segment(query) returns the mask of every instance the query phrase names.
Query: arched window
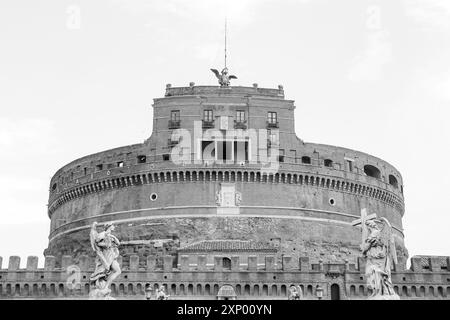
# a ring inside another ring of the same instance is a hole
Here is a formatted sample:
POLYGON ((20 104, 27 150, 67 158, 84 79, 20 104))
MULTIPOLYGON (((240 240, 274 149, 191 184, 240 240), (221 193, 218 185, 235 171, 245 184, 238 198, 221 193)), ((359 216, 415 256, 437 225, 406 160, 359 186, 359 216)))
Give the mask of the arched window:
POLYGON ((307 156, 303 156, 301 159, 303 164, 311 164, 311 158, 307 156))
POLYGON ((176 284, 172 284, 170 288, 171 289, 170 294, 172 295, 176 295, 177 293, 176 288, 176 284))
POLYGON ((250 294, 250 284, 249 286, 248 284, 244 286, 244 295, 249 296, 250 294))
POLYGON ((379 169, 374 166, 370 165, 365 165, 364 167, 364 171, 367 176, 373 177, 379 179, 381 178, 381 173, 379 169))
POLYGON ((272 286, 270 295, 275 296, 277 296, 278 292, 277 287, 275 284, 273 285, 272 286))
POLYGON ((269 295, 268 290, 268 285, 263 285, 262 290, 262 294, 263 296, 267 296, 269 295))
POLYGON ((65 294, 64 290, 64 286, 63 284, 59 284, 58 289, 58 295, 63 296, 65 294))
POLYGON ((181 295, 185 295, 185 288, 184 284, 180 284, 179 289, 179 294, 181 295))
POLYGON ((241 285, 239 284, 237 284, 235 290, 236 294, 239 295, 241 294, 241 285))
POLYGON ((127 293, 131 295, 134 294, 135 294, 134 291, 133 284, 129 283, 131 284, 128 284, 128 291, 127 293))
POLYGON ((313 286, 311 285, 309 285, 307 286, 306 295, 311 296, 313 295, 313 286))
POLYGON ((333 167, 333 161, 330 159, 325 159, 324 162, 325 167, 333 167))
POLYGON ((403 286, 402 289, 402 294, 400 295, 404 296, 408 296, 408 290, 406 286, 403 286))
POLYGON ((398 182, 395 176, 391 175, 389 175, 389 184, 396 188, 398 188, 398 182))

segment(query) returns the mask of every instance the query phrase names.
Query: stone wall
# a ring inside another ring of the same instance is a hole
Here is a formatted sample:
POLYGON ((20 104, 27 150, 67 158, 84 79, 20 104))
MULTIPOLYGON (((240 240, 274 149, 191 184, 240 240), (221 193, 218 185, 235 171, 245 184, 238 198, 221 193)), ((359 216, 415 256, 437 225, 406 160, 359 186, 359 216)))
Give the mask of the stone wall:
MULTIPOLYGON (((240 299, 287 299, 289 285, 301 285, 305 293, 305 299, 317 299, 315 292, 316 285, 320 285, 324 290, 324 299, 331 299, 331 286, 338 287, 340 299, 366 299, 369 293, 364 280, 364 259, 359 259, 357 264, 346 263, 340 264, 328 264, 321 261, 312 265, 307 257, 296 259, 285 255, 280 264, 276 264, 273 256, 266 256, 264 265, 258 265, 256 256, 250 256, 243 264, 238 256, 232 258, 231 270, 225 272, 222 268, 221 256, 215 256, 213 267, 205 264, 206 256, 199 256, 197 265, 190 265, 188 259, 181 259, 179 267, 174 267, 174 256, 164 256, 162 265, 158 267, 155 256, 149 256, 143 261, 136 255, 119 258, 123 271, 112 287, 112 294, 119 299, 144 299, 144 287, 149 286, 155 288, 165 285, 172 299, 215 299, 219 288, 225 284, 233 286, 240 299)), ((89 277, 93 271, 94 261, 86 256, 80 256, 75 263, 71 256, 64 256, 58 263, 55 257, 48 256, 45 260, 45 268, 38 268, 38 257, 28 257, 26 269, 20 269, 20 257, 10 257, 8 266, 3 270, 0 264, 0 299, 87 299, 90 288, 89 277), (71 285, 73 279, 77 285, 71 285)), ((450 299, 450 258, 447 257, 445 268, 420 269, 422 258, 413 258, 412 265, 416 270, 405 270, 395 267, 392 276, 394 287, 402 299, 450 299)), ((436 259, 429 257, 431 266, 436 259)))

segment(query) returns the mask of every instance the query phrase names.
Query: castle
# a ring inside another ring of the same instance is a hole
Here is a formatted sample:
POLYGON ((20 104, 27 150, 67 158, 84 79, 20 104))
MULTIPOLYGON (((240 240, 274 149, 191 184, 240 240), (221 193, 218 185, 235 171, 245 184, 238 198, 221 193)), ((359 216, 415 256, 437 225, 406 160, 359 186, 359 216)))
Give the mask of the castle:
POLYGON ((75 160, 57 171, 51 180, 48 210, 51 226, 44 268, 39 270, 36 257, 28 257, 26 269, 20 269, 20 257, 10 257, 8 268, 3 268, 0 257, 0 298, 87 298, 90 289, 89 277, 94 267, 93 254, 89 241, 89 230, 93 222, 114 222, 120 245, 122 273, 111 287, 113 296, 126 299, 143 299, 145 288, 165 286, 171 298, 204 299, 286 299, 290 285, 301 285, 306 299, 356 299, 364 299, 368 294, 364 276, 364 260, 360 256, 361 231, 351 224, 364 208, 388 220, 393 228, 398 260, 392 273, 394 287, 401 299, 450 299, 450 257, 426 256, 412 256, 410 269, 406 269, 408 254, 404 242, 402 223, 404 212, 403 182, 400 173, 386 161, 364 153, 340 147, 303 142, 296 136, 294 121, 294 101, 285 100, 283 86, 274 89, 234 86, 197 86, 193 82, 187 87, 166 86, 165 97, 153 100, 153 133, 144 143, 104 151, 75 160))

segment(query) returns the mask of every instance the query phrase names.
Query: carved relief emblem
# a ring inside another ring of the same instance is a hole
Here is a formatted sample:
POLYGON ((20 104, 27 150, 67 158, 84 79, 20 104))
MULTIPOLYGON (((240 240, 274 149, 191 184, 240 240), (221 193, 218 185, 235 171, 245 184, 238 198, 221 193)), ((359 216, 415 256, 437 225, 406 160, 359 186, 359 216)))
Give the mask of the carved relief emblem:
POLYGON ((217 206, 226 207, 231 207, 240 206, 242 199, 242 194, 239 192, 235 190, 235 184, 231 183, 224 183, 220 184, 220 190, 216 192, 215 199, 216 204, 217 206))

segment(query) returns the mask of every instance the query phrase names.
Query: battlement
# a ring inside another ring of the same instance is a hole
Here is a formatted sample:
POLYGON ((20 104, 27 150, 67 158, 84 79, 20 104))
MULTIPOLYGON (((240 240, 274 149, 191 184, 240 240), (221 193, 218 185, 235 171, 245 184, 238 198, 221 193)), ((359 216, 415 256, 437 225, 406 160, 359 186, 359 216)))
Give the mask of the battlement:
MULTIPOLYGON (((214 255, 214 264, 207 264, 206 255, 198 255, 194 264, 190 260, 190 256, 181 254, 178 262, 175 256, 167 255, 162 257, 152 256, 142 257, 135 255, 120 256, 118 259, 123 271, 163 271, 167 272, 178 271, 188 272, 195 271, 234 271, 241 272, 246 271, 253 272, 258 271, 277 272, 281 271, 306 272, 335 273, 342 274, 350 272, 364 273, 365 264, 363 258, 358 258, 357 263, 324 263, 320 261, 316 263, 310 263, 309 257, 301 257, 297 260, 285 255, 277 262, 275 255, 266 255, 263 263, 258 263, 257 255, 250 255, 247 260, 239 256, 228 256, 214 255)), ((29 272, 52 271, 64 271, 70 266, 76 266, 83 271, 93 271, 95 266, 95 258, 87 255, 81 255, 75 260, 72 256, 64 255, 58 260, 53 256, 45 256, 44 268, 38 268, 38 256, 27 256, 26 268, 20 268, 21 257, 17 256, 10 256, 7 268, 2 267, 3 258, 0 256, 0 272, 29 272)), ((422 273, 426 274, 433 273, 450 273, 450 257, 436 256, 413 256, 410 269, 406 270, 399 265, 393 267, 393 272, 422 273)))
MULTIPOLYGON (((174 299, 191 297, 214 300, 221 285, 231 285, 242 300, 257 297, 272 299, 287 299, 289 285, 299 285, 304 289, 305 299, 316 299, 315 290, 317 284, 324 289, 324 297, 329 299, 331 286, 338 286, 342 299, 364 299, 370 293, 366 286, 364 273, 365 263, 361 257, 356 264, 348 263, 333 264, 320 262, 312 265, 306 256, 297 260, 285 255, 280 261, 276 261, 274 256, 266 255, 263 263, 258 265, 256 256, 249 256, 247 260, 236 256, 228 257, 214 256, 214 264, 207 264, 206 255, 200 255, 194 263, 189 263, 189 255, 181 255, 178 262, 174 256, 166 256, 159 258, 151 255, 142 260, 138 255, 120 256, 118 260, 122 268, 122 273, 111 287, 114 296, 135 299, 144 298, 144 289, 149 286, 154 289, 164 284, 174 299)), ((46 256, 43 268, 38 268, 38 258, 34 256, 27 257, 26 268, 20 268, 20 256, 10 256, 7 269, 2 269, 2 260, 0 256, 0 298, 68 298, 83 299, 88 297, 90 287, 89 278, 94 270, 94 258, 81 255, 75 262, 71 256, 63 256, 57 265, 55 256, 46 256)), ((410 271, 395 267, 392 273, 394 288, 403 299, 450 299, 450 257, 419 256, 413 257, 410 271), (427 260, 431 268, 426 268, 427 260), (441 261, 446 263, 445 269, 441 261)))

